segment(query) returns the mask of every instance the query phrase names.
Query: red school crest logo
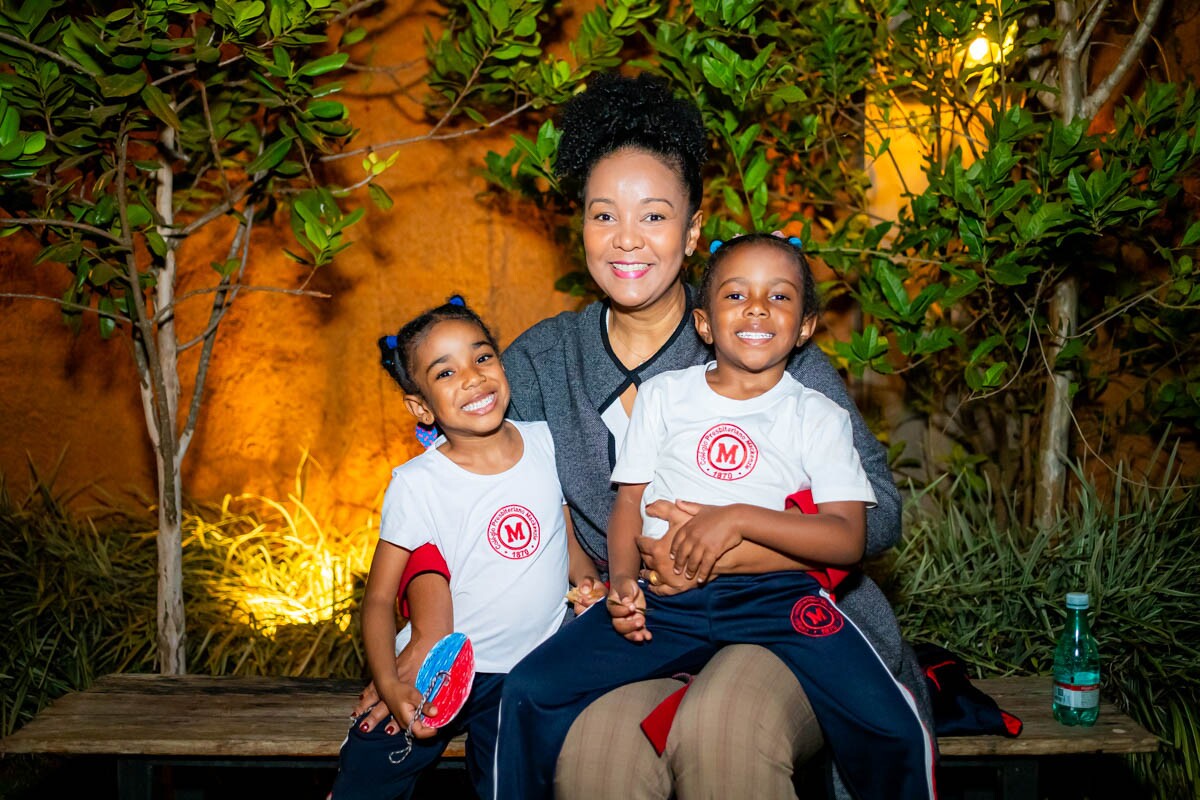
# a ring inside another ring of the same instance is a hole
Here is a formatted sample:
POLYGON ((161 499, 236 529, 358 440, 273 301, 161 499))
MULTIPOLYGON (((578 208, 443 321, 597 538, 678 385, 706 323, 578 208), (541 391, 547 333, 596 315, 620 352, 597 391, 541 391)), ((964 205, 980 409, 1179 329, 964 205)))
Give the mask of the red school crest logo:
POLYGON ((791 620, 793 627, 797 632, 810 637, 822 637, 834 634, 841 630, 844 624, 843 616, 823 597, 810 595, 801 598, 794 606, 791 613, 791 620))
POLYGON ((710 428, 701 438, 696 453, 697 466, 706 474, 719 480, 730 481, 741 479, 753 470, 759 458, 759 451, 752 439, 740 428, 733 424, 723 423, 710 428))
POLYGON ((492 516, 487 533, 489 544, 500 555, 509 559, 522 559, 534 554, 540 543, 540 526, 536 517, 530 510, 520 505, 515 504, 502 507, 492 516))

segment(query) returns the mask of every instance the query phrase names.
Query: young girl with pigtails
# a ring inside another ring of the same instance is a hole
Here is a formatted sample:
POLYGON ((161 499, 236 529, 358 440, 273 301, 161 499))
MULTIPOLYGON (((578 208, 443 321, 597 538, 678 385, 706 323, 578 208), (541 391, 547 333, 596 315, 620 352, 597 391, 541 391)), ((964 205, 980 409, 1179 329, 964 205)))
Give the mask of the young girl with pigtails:
POLYGON ((380 339, 383 366, 403 389, 406 408, 424 426, 437 426, 441 434, 426 452, 395 469, 383 503, 379 541, 372 561, 363 604, 363 636, 368 664, 380 696, 393 713, 393 719, 373 730, 356 720, 342 748, 332 800, 407 798, 418 776, 439 758, 453 735, 468 731, 467 770, 478 795, 490 798, 500 690, 505 674, 525 655, 560 628, 569 611, 564 602, 569 578, 584 594, 579 611, 600 579, 572 535, 557 475, 555 447, 545 423, 506 421, 511 392, 494 337, 476 314, 457 296, 404 325, 397 335, 380 339), (427 610, 466 636, 474 650, 475 675, 464 706, 450 723, 436 728, 425 723, 439 713, 409 680, 403 680, 396 670, 396 597, 411 551, 428 544, 436 545, 453 572, 448 606, 427 610))

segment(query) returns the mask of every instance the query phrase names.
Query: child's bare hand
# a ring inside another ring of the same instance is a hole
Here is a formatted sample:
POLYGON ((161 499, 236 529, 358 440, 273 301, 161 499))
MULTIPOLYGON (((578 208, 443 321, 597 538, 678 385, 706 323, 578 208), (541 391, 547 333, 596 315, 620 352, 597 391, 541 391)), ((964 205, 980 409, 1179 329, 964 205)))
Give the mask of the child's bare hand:
MULTIPOLYGON (((352 713, 352 718, 357 719, 366 713, 365 718, 359 720, 359 728, 364 732, 369 732, 392 715, 387 703, 382 698, 374 682, 370 682, 360 695, 352 713)), ((413 687, 420 667, 432 646, 428 639, 416 634, 396 657, 396 675, 400 682, 413 687)))
MULTIPOLYGON (((437 729, 426 725, 416 717, 422 710, 422 696, 413 685, 406 683, 398 683, 393 694, 397 711, 393 713, 393 719, 388 722, 385 732, 391 735, 410 729, 414 738, 419 739, 429 738, 437 734, 437 729)), ((436 706, 425 704, 423 713, 431 717, 437 714, 436 706)))
POLYGON ((639 584, 633 577, 613 578, 606 602, 614 629, 627 639, 633 642, 649 641, 652 637, 646 626, 645 610, 646 606, 646 599, 639 584))
POLYGON ((674 563, 673 572, 702 583, 708 580, 717 561, 724 553, 740 544, 743 540, 737 528, 737 506, 712 506, 677 500, 676 505, 683 511, 692 515, 692 519, 681 526, 672 541, 670 556, 674 563))
POLYGON ((604 599, 607 593, 607 588, 597 576, 586 576, 578 581, 575 587, 567 593, 567 598, 572 604, 574 612, 577 616, 598 601, 604 599))

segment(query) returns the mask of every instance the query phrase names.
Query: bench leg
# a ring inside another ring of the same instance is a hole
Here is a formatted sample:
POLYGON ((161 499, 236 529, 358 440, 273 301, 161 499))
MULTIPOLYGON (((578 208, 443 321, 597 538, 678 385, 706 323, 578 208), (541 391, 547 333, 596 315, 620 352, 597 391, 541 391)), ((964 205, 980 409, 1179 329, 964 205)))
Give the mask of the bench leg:
POLYGON ((117 787, 119 800, 153 800, 153 764, 149 760, 121 758, 117 760, 117 787))
POLYGON ((1000 769, 1001 797, 1005 800, 1036 800, 1038 789, 1038 769, 1037 760, 1030 758, 1011 758, 1005 759, 1000 769))

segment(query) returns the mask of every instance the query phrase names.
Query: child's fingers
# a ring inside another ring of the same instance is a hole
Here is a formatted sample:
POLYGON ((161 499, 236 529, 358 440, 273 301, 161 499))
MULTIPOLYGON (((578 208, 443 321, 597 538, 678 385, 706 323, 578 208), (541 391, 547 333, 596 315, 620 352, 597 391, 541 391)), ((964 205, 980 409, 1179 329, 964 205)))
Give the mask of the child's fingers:
POLYGON ((673 563, 673 570, 675 574, 683 574, 688 563, 692 556, 697 544, 686 528, 677 533, 670 555, 673 563))
POLYGON ((389 717, 391 713, 385 702, 380 699, 369 711, 359 724, 360 729, 364 732, 369 732, 389 717))
POLYGON ((359 696, 351 716, 355 718, 359 717, 369 709, 379 703, 380 698, 373 681, 367 685, 359 696))
POLYGON ((711 575, 712 571, 717 559, 715 553, 707 552, 700 561, 695 574, 698 582, 703 583, 707 581, 711 575))

